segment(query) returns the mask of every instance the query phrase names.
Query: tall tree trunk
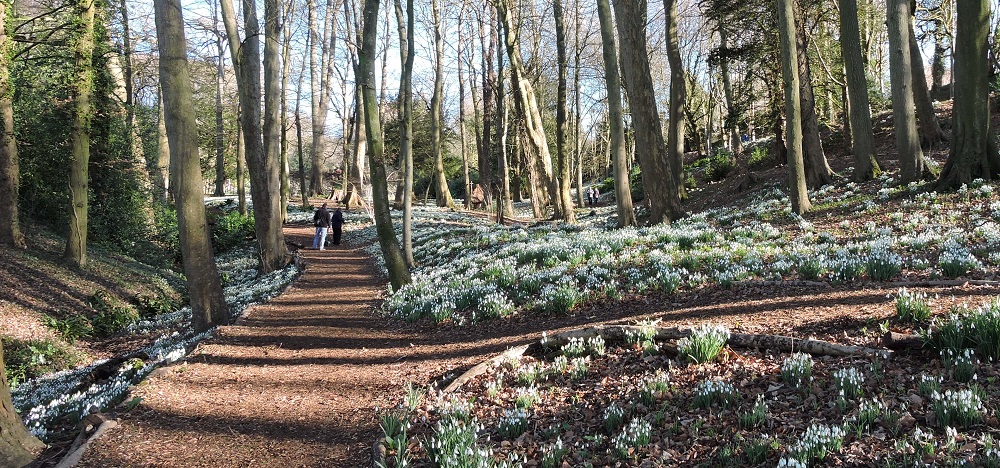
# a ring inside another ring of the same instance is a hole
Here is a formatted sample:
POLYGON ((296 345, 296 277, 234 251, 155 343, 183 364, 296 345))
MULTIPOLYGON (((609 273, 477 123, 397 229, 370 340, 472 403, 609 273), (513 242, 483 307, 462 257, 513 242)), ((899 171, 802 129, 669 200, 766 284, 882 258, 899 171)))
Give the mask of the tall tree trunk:
POLYGON ((362 90, 368 147, 368 154, 372 185, 375 222, 380 245, 392 288, 397 291, 404 285, 410 283, 411 279, 397 239, 395 235, 390 212, 378 103, 376 99, 373 67, 376 54, 376 42, 379 0, 366 0, 363 9, 363 27, 361 47, 358 56, 358 85, 362 90))
POLYGON ((896 147, 900 163, 901 180, 904 184, 919 180, 922 176, 925 169, 925 165, 916 127, 915 109, 912 89, 913 83, 911 61, 913 55, 910 50, 910 44, 905 29, 909 24, 910 0, 888 0, 888 8, 887 17, 890 63, 891 93, 896 147))
POLYGON ((786 115, 786 132, 787 156, 789 172, 788 181, 792 211, 800 215, 808 211, 810 207, 803 164, 801 104, 798 70, 796 30, 792 0, 777 0, 778 23, 786 115))
POLYGON ((650 204, 650 223, 670 222, 681 217, 679 182, 682 168, 674 161, 668 160, 650 70, 646 41, 646 20, 647 0, 617 0, 613 3, 619 36, 621 54, 619 58, 632 117, 636 151, 642 172, 643 186, 650 204))
POLYGON ((636 226, 636 221, 631 194, 629 174, 627 167, 621 91, 621 79, 619 75, 617 49, 615 43, 614 28, 611 10, 608 0, 597 0, 597 10, 601 35, 605 80, 608 96, 608 118, 610 129, 610 149, 612 156, 614 170, 615 196, 617 209, 618 227, 636 226))
MULTIPOLYGON (((799 22, 796 29, 796 42, 797 60, 799 72, 800 97, 801 101, 800 108, 802 122, 803 156, 807 187, 818 188, 831 182, 833 173, 828 163, 822 144, 816 107, 816 103, 808 55, 808 43, 803 24, 799 22)), ((799 17, 805 17, 800 12, 799 17)))
MULTIPOLYGON (((727 56, 723 55, 720 59, 720 73, 722 77, 724 96, 726 100, 727 115, 726 116, 725 125, 730 141, 730 149, 735 154, 739 154, 743 152, 742 141, 738 127, 739 113, 735 101, 729 67, 729 60, 727 56)), ((729 45, 728 40, 728 32, 723 25, 719 25, 720 45, 721 49, 728 49, 729 45)))
POLYGON ((224 300, 220 277, 213 256, 203 199, 203 182, 198 147, 197 127, 191 87, 180 0, 154 0, 155 19, 160 61, 159 72, 163 96, 163 103, 172 159, 176 161, 177 172, 173 178, 178 211, 178 228, 181 251, 192 311, 192 327, 199 332, 228 321, 227 305, 224 300))
POLYGON ((497 1, 498 12, 504 31, 505 44, 510 64, 510 74, 515 97, 523 112, 527 142, 530 146, 529 154, 534 155, 539 174, 539 183, 547 192, 539 198, 542 204, 552 203, 555 219, 561 219, 565 216, 561 197, 557 197, 559 189, 558 182, 553 174, 552 161, 534 88, 527 77, 519 46, 513 14, 506 0, 497 1))
POLYGON ((463 2, 461 10, 458 18, 458 32, 457 59, 459 90, 459 123, 460 145, 463 165, 464 199, 464 207, 467 211, 472 208, 472 189, 470 179, 469 160, 467 140, 466 121, 466 105, 465 100, 466 96, 465 87, 465 83, 463 75, 463 67, 465 43, 465 38, 463 26, 463 19, 466 9, 467 2, 463 2))
POLYGON ((567 65, 566 38, 562 0, 553 0, 553 12, 555 20, 558 72, 556 122, 556 167, 558 175, 558 189, 555 195, 561 199, 559 203, 563 208, 563 220, 567 223, 575 223, 575 213, 570 189, 571 185, 570 160, 567 154, 566 139, 568 131, 567 126, 567 90, 567 65))
POLYGON ((403 230, 403 256, 407 266, 414 267, 416 263, 413 255, 412 232, 413 192, 414 176, 412 142, 412 113, 413 107, 412 84, 412 75, 415 56, 415 23, 414 0, 407 0, 406 15, 405 55, 403 65, 399 98, 402 102, 402 109, 400 139, 400 150, 404 165, 403 230))
POLYGON ((75 76, 73 85, 74 101, 74 116, 71 132, 72 148, 69 167, 70 213, 69 233, 63 257, 66 262, 74 267, 85 267, 87 263, 87 246, 89 175, 88 169, 90 154, 90 128, 93 117, 92 99, 93 87, 93 65, 95 0, 77 0, 75 6, 78 19, 76 24, 78 29, 74 49, 75 76))
MULTIPOLYGON (((581 143, 582 133, 580 124, 582 112, 580 105, 581 101, 580 84, 581 57, 583 53, 580 34, 581 30, 580 9, 580 0, 575 0, 574 5, 574 82, 573 86, 574 96, 574 148, 575 173, 577 192, 577 206, 585 207, 583 173, 583 154, 581 150, 581 143)), ((608 9, 608 14, 610 19, 610 6, 606 5, 608 9)), ((612 63, 618 63, 616 57, 612 63)), ((613 35, 613 25, 611 30, 613 35)))
POLYGON ((283 10, 280 28, 282 35, 280 114, 280 162, 281 218, 283 222, 287 221, 287 208, 291 197, 290 189, 288 151, 288 108, 287 95, 290 79, 291 53, 291 32, 287 25, 295 13, 295 3, 291 2, 283 10))
MULTIPOLYGON (((303 147, 302 129, 301 118, 302 84, 305 73, 305 61, 303 60, 302 68, 300 68, 299 78, 296 85, 295 119, 296 147, 299 174, 301 209, 304 210, 310 207, 308 189, 306 183, 305 167, 303 147)), ((308 43, 306 49, 309 50, 308 43)), ((310 39, 307 38, 307 44, 310 39)))
POLYGON ((910 11, 906 27, 906 31, 910 47, 914 101, 918 118, 921 142, 926 147, 931 147, 944 140, 944 133, 938 122, 930 96, 926 79, 923 60, 914 30, 914 12, 910 11))
MULTIPOLYGON (((282 93, 280 60, 281 46, 279 40, 281 36, 281 8, 279 0, 264 0, 265 31, 264 60, 264 106, 263 137, 267 175, 269 185, 277 196, 272 196, 272 218, 277 229, 268 234, 276 237, 272 242, 278 241, 282 250, 286 249, 281 228, 284 198, 281 187, 281 173, 284 160, 281 143, 281 97, 282 93)), ((283 257, 277 267, 283 266, 283 257)))
POLYGON ((937 183, 938 188, 956 188, 977 178, 993 179, 1000 175, 1000 159, 990 131, 989 90, 989 71, 987 41, 989 34, 990 4, 987 0, 957 0, 957 26, 955 46, 953 89, 954 93, 953 134, 951 151, 937 183))
POLYGON ((495 90, 498 85, 493 59, 496 48, 496 29, 488 19, 491 9, 484 5, 479 20, 480 45, 482 50, 481 61, 482 87, 482 106, 483 110, 482 121, 482 134, 478 151, 479 180, 486 197, 486 205, 490 204, 494 190, 493 173, 494 148, 493 141, 494 136, 499 142, 499 135, 495 130, 499 128, 496 109, 497 99, 495 95, 495 90))
MULTIPOLYGON (((225 195, 225 167, 224 134, 223 117, 222 96, 224 73, 224 47, 222 35, 216 37, 217 54, 215 120, 215 138, 214 138, 216 154, 215 168, 216 174, 215 183, 214 196, 221 197, 225 195)), ((213 28, 218 31, 217 16, 212 18, 217 24, 213 28)))
POLYGON ((687 97, 686 85, 683 62, 680 53, 678 34, 678 17, 676 0, 664 0, 667 55, 670 72, 670 92, 668 114, 668 125, 666 143, 666 159, 670 163, 679 192, 683 193, 683 165, 685 130, 684 115, 686 111, 687 97))
MULTIPOLYGON (((248 214, 248 208, 246 188, 247 183, 246 178, 246 170, 245 163, 246 159, 243 133, 241 125, 237 125, 237 140, 236 163, 237 192, 238 208, 240 214, 244 216, 248 214)), ((242 113, 238 109, 238 115, 242 113)))
POLYGON ((158 88, 157 92, 158 98, 157 142, 156 171, 154 186, 157 191, 157 197, 162 203, 166 203, 172 198, 170 182, 171 164, 168 140, 164 120, 162 98, 162 91, 158 88))
MULTIPOLYGON (((36 453, 41 452, 45 445, 28 432, 17 413, 13 405, 5 370, 3 349, 0 344, 0 466, 18 468, 30 464, 34 459, 36 453)), ((0 8, 0 19, 4 19, 5 14, 6 5, 0 8)))
POLYGON ((943 80, 946 68, 945 61, 947 50, 942 36, 948 37, 939 30, 944 27, 940 20, 935 20, 935 31, 934 35, 935 43, 934 51, 932 61, 932 85, 930 91, 932 99, 937 100, 943 100, 947 99, 949 93, 945 90, 943 80))
MULTIPOLYGON (((513 217, 511 179, 511 154, 508 142, 509 134, 510 110, 506 96, 504 74, 505 67, 503 50, 500 46, 502 36, 503 32, 503 27, 498 20, 491 32, 490 45, 490 51, 495 51, 496 59, 496 71, 492 81, 495 87, 496 107, 495 111, 496 156, 498 168, 499 186, 499 193, 502 199, 498 201, 502 206, 503 216, 513 217)), ((520 179, 517 179, 517 188, 513 195, 520 202, 520 179)), ((495 10, 499 18, 499 8, 495 10)))
POLYGON ((259 267, 261 274, 282 268, 286 262, 287 249, 284 242, 280 217, 280 186, 277 154, 265 152, 261 122, 261 83, 260 79, 261 63, 259 48, 260 33, 254 0, 243 0, 243 10, 246 38, 240 43, 236 30, 235 13, 231 0, 221 0, 224 23, 232 41, 236 41, 236 48, 239 52, 237 80, 239 90, 240 116, 247 165, 250 176, 250 186, 260 263, 259 267))
POLYGON ((454 208, 455 204, 449 189, 444 168, 442 135, 443 119, 442 114, 444 73, 443 69, 444 55, 444 46, 441 28, 441 19, 440 6, 438 0, 432 0, 432 7, 435 61, 434 85, 430 113, 431 148, 435 158, 433 178, 434 190, 436 194, 437 206, 442 207, 454 208))
POLYGON ((336 0, 327 3, 323 30, 324 34, 319 33, 317 24, 315 0, 310 0, 308 4, 308 20, 312 46, 309 51, 312 119, 310 194, 316 196, 323 196, 323 168, 325 140, 324 139, 329 99, 332 82, 332 64, 335 58, 338 22, 335 18, 340 5, 336 0), (317 46, 320 52, 317 56, 317 46))
MULTIPOLYGON (((26 247, 20 227, 18 206, 19 196, 19 160, 14 130, 13 103, 13 93, 9 70, 11 51, 10 42, 6 33, 7 5, 0 2, 0 244, 21 248, 26 247)), ((6 430, 0 425, 0 434, 5 434, 6 430)), ((3 462, 3 455, 0 455, 0 462, 3 462)))
POLYGON ((840 19, 841 47, 845 69, 849 107, 848 108, 855 168, 854 179, 859 182, 874 179, 881 171, 876 157, 864 60, 862 56, 858 21, 857 0, 839 0, 840 19))

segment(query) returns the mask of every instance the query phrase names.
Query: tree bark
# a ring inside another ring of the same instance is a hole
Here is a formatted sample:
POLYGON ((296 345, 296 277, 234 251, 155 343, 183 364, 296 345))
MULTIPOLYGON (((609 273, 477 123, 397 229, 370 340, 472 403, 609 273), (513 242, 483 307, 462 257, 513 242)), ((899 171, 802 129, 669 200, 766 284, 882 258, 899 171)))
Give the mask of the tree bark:
POLYGON ((11 45, 6 32, 7 8, 6 4, 0 2, 0 244, 11 246, 17 248, 25 248, 26 246, 20 227, 18 203, 19 199, 19 159, 15 135, 13 111, 13 92, 9 69, 11 53, 11 45))
POLYGON ((926 147, 931 147, 944 140, 944 133, 938 122, 931 99, 926 79, 923 60, 914 30, 914 12, 911 10, 906 27, 908 39, 910 46, 914 101, 918 118, 921 142, 926 147))
POLYGON ((187 58, 187 49, 180 0, 154 0, 154 7, 159 55, 159 71, 163 97, 164 114, 172 159, 176 161, 177 173, 173 176, 178 213, 179 240, 192 311, 192 326, 199 333, 216 325, 228 323, 228 315, 219 275, 212 250, 203 199, 202 177, 198 146, 197 128, 187 58))
POLYGON ((839 0, 841 47, 845 69, 848 99, 850 104, 848 108, 855 168, 854 179, 859 182, 873 179, 879 175, 881 171, 876 157, 866 76, 861 49, 857 5, 857 0, 839 0))
POLYGON ((412 267, 416 264, 413 254, 412 212, 414 175, 412 143, 413 139, 412 130, 412 115, 413 107, 412 84, 412 75, 415 56, 415 23, 414 0, 407 0, 406 17, 405 53, 401 81, 401 92, 399 98, 402 102, 401 128, 400 135, 400 147, 401 157, 404 161, 403 232, 403 254, 406 265, 412 267))
MULTIPOLYGON (((732 87, 729 65, 729 59, 723 54, 719 63, 723 84, 723 88, 727 111, 725 126, 730 139, 730 148, 733 153, 738 155, 743 152, 742 141, 738 128, 739 114, 736 105, 732 87)), ((728 48, 728 32, 724 26, 719 25, 720 44, 720 48, 724 50, 728 48)))
POLYGON ((277 230, 268 233, 273 247, 278 247, 275 241, 279 242, 282 255, 274 268, 284 267, 285 246, 282 229, 284 207, 281 202, 286 201, 282 195, 281 180, 282 167, 284 160, 281 143, 281 110, 282 80, 280 63, 281 45, 279 41, 281 34, 281 8, 279 0, 264 0, 265 35, 264 56, 264 102, 263 139, 265 150, 265 164, 269 186, 273 190, 271 198, 271 228, 277 230))
POLYGON ((435 63, 434 84, 431 102, 430 128, 431 134, 431 149, 435 157, 434 176, 434 188, 436 195, 437 206, 453 209, 455 204, 449 189, 445 172, 443 158, 444 149, 442 139, 443 115, 442 117, 444 71, 443 72, 444 52, 444 46, 441 28, 441 19, 440 6, 438 0, 432 0, 433 31, 434 39, 435 63))
POLYGON ((368 155, 372 186, 376 228, 381 248, 393 290, 397 290, 411 281, 398 241, 395 236, 389 209, 389 204, 378 103, 376 99, 373 67, 376 54, 376 43, 379 0, 366 0, 363 9, 363 27, 361 47, 359 53, 357 80, 363 95, 365 126, 369 143, 368 148, 368 155))
POLYGON ((938 188, 957 188, 977 178, 993 179, 1000 175, 1000 159, 990 133, 989 91, 989 71, 987 41, 989 34, 990 4, 984 0, 957 0, 957 29, 956 34, 953 90, 954 94, 952 147, 944 168, 937 183, 938 188))
POLYGON ((295 12, 295 2, 286 5, 282 10, 281 22, 279 26, 282 36, 280 108, 280 181, 281 200, 280 207, 281 213, 280 217, 283 222, 287 221, 287 210, 291 194, 288 154, 288 109, 287 94, 290 78, 291 54, 291 32, 287 26, 295 12))
MULTIPOLYGON (((246 160, 244 139, 241 125, 237 125, 237 138, 236 165, 237 191, 238 209, 241 215, 247 216, 248 212, 248 208, 246 188, 247 183, 246 178, 246 171, 245 162, 246 160)), ((238 115, 242 113, 238 109, 238 115)))
POLYGON ((325 149, 325 129, 329 103, 329 98, 332 87, 332 64, 335 58, 338 23, 335 17, 340 5, 336 2, 328 3, 325 16, 323 34, 319 33, 316 15, 315 0, 309 0, 308 5, 308 15, 309 29, 313 47, 309 49, 312 122, 310 195, 319 196, 324 195, 323 184, 323 157, 325 149), (317 46, 320 50, 317 57, 317 46))
POLYGON ((557 196, 559 189, 557 178, 553 175, 552 161, 534 87, 527 78, 523 61, 520 51, 513 14, 506 0, 497 1, 498 12, 504 31, 504 36, 507 53, 510 63, 510 74, 515 96, 524 114, 524 128, 530 148, 529 153, 533 155, 534 165, 539 172, 539 183, 547 193, 541 194, 539 200, 542 205, 551 204, 553 208, 553 219, 564 219, 564 206, 562 206, 562 198, 557 196))
POLYGON ((810 209, 803 162, 801 105, 797 55, 796 30, 792 0, 777 0, 778 23, 784 93, 785 97, 787 158, 789 171, 788 180, 792 210, 800 216, 810 209))
POLYGON ((678 32, 679 26, 676 0, 664 0, 667 55, 668 62, 670 69, 670 93, 668 113, 668 125, 666 142, 667 160, 674 169, 675 179, 679 191, 683 192, 683 165, 685 128, 684 115, 686 111, 687 99, 687 93, 683 62, 680 53, 678 32))
POLYGON ((887 19, 889 47, 892 106, 896 148, 900 164, 901 182, 905 184, 921 179, 925 169, 925 165, 916 127, 915 107, 912 89, 913 85, 910 44, 905 29, 909 24, 910 0, 887 0, 887 19))
MULTIPOLYGON (((499 121, 496 117, 497 101, 495 90, 498 85, 496 73, 494 67, 494 54, 496 50, 496 28, 487 20, 492 9, 484 5, 478 25, 482 52, 481 61, 482 87, 482 134, 478 151, 478 163, 480 179, 480 184, 483 188, 486 199, 486 206, 490 204, 494 190, 493 168, 494 154, 494 149, 503 150, 499 148, 500 134, 495 130, 499 129, 499 121), (493 140, 494 136, 497 140, 495 146, 493 140)), ((496 157, 499 166, 500 157, 496 157)), ((502 169, 499 176, 503 177, 502 169)))
POLYGON ((90 128, 93 118, 92 98, 94 69, 92 61, 94 46, 94 17, 96 8, 95 0, 77 0, 74 5, 79 19, 77 23, 77 37, 73 48, 74 54, 75 74, 73 86, 74 100, 74 114, 71 132, 72 148, 69 167, 70 213, 69 232, 63 258, 72 267, 85 267, 87 263, 87 246, 89 175, 88 168, 90 156, 90 128))
POLYGON ((470 179, 469 159, 467 142, 466 119, 467 114, 465 101, 466 95, 464 78, 463 73, 465 41, 464 30, 462 26, 467 4, 463 1, 462 6, 458 19, 458 31, 457 60, 459 87, 459 122, 460 146, 463 165, 463 174, 464 208, 469 211, 472 207, 472 189, 470 179))
MULTIPOLYGON (((3 349, 0 345, 0 466, 18 468, 27 465, 33 461, 36 453, 41 452, 45 445, 28 432, 14 408, 11 397, 10 390, 5 371, 3 349)), ((5 17, 6 6, 0 8, 0 17, 5 17)))
MULTIPOLYGON (((216 81, 215 124, 215 150, 216 154, 215 167, 216 176, 215 181, 214 196, 221 197, 225 195, 225 167, 224 134, 223 117, 222 96, 224 73, 224 52, 223 37, 220 35, 215 38, 217 49, 216 81)), ((214 29, 218 32, 217 15, 213 17, 215 24, 214 29)))
POLYGON ((601 35, 604 67, 604 74, 608 97, 608 118, 610 129, 610 149, 613 161, 618 227, 636 226, 636 221, 631 193, 629 174, 627 167, 627 155, 625 151, 625 141, 620 78, 618 57, 614 34, 614 25, 610 6, 608 0, 597 0, 597 9, 601 35))
POLYGON ((172 198, 170 182, 171 165, 169 147, 164 120, 162 100, 162 91, 158 88, 158 109, 157 132, 157 143, 156 168, 157 172, 154 178, 154 187, 158 191, 157 196, 162 203, 166 203, 172 198))
POLYGON ((560 198, 559 204, 563 207, 563 220, 567 223, 575 223, 575 213, 570 189, 571 185, 570 160, 567 154, 566 139, 568 131, 567 124, 567 65, 566 38, 562 0, 553 0, 553 13, 555 21, 555 27, 557 50, 558 76, 557 81, 556 126, 556 168, 558 175, 558 180, 556 196, 560 198))
POLYGON ((632 117, 636 151, 642 172, 643 186, 650 205, 650 223, 670 222, 681 217, 679 180, 683 169, 676 160, 669 160, 665 144, 652 81, 646 43, 646 22, 647 0, 617 0, 613 3, 620 43, 620 66, 632 117))
POLYGON ((832 170, 829 165, 823 148, 819 128, 818 118, 815 108, 815 97, 808 57, 808 45, 803 24, 799 22, 796 29, 796 47, 799 75, 800 97, 801 101, 800 108, 802 123, 803 157, 807 187, 817 188, 832 182, 832 170))

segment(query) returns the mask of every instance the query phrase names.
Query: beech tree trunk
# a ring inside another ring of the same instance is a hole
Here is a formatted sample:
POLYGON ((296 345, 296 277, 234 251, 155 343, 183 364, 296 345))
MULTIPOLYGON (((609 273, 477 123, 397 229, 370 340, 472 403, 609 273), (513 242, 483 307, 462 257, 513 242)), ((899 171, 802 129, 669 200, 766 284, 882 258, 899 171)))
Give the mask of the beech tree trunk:
POLYGON ((788 181, 792 210, 800 216, 810 209, 803 162, 801 105, 797 55, 796 30, 792 0, 777 0, 779 39, 785 100, 787 161, 789 170, 788 181))
POLYGON ((906 28, 910 48, 914 99, 918 120, 921 142, 926 147, 931 147, 943 141, 945 137, 934 111, 926 79, 923 60, 914 30, 914 13, 911 9, 906 28))
POLYGON ((913 55, 910 50, 910 43, 905 29, 909 24, 910 10, 909 6, 910 0, 888 0, 887 22, 888 30, 892 106, 896 148, 900 164, 901 182, 905 184, 921 179, 925 169, 925 165, 916 126, 915 107, 912 90, 913 84, 911 61, 913 55))
MULTIPOLYGON (((498 85, 496 73, 494 66, 494 54, 496 50, 496 28, 491 27, 493 23, 488 20, 492 9, 484 6, 478 22, 481 49, 482 99, 482 134, 479 140, 478 156, 479 179, 486 198, 486 205, 490 204, 495 189, 493 174, 494 149, 499 149, 500 134, 496 131, 499 127, 499 121, 496 117, 497 104, 495 90, 498 85), (497 140, 495 146, 493 140, 494 136, 497 140)), ((500 167, 500 157, 496 157, 498 167, 500 167)), ((500 176, 504 174, 501 166, 500 176)), ((501 184, 508 183, 502 179, 501 184)), ((503 193, 502 186, 499 193, 503 193)), ((499 150, 496 155, 500 154, 499 150)))
POLYGON ((444 73, 443 69, 444 55, 444 44, 441 29, 441 19, 440 6, 438 0, 432 0, 432 10, 434 39, 435 61, 434 87, 431 102, 430 119, 431 149, 435 157, 434 176, 434 184, 437 206, 442 207, 454 208, 455 204, 448 185, 444 167, 442 136, 443 118, 442 114, 444 73))
POLYGON ((647 0, 617 0, 613 3, 620 43, 620 65, 631 112, 635 143, 635 148, 642 172, 643 186, 650 205, 650 224, 668 222, 681 217, 679 180, 682 172, 677 161, 668 160, 651 75, 646 42, 647 0))
POLYGON ((556 196, 560 198, 559 205, 563 206, 563 220, 567 223, 575 223, 575 212, 571 195, 571 185, 570 160, 567 154, 566 139, 568 131, 567 124, 567 65, 566 38, 562 0, 553 0, 553 13, 555 21, 555 27, 557 51, 558 75, 557 81, 556 126, 556 168, 558 175, 558 180, 556 196))
POLYGON ((610 144, 614 170, 615 191, 618 223, 618 227, 636 226, 636 221, 631 193, 629 174, 627 166, 627 155, 625 151, 625 139, 623 117, 621 89, 621 79, 619 73, 617 48, 615 42, 613 18, 608 0, 597 0, 597 9, 601 35, 604 67, 604 74, 608 97, 608 113, 610 144))
POLYGON ((201 167, 198 149, 198 137, 187 56, 187 49, 180 0, 154 0, 154 8, 159 56, 159 71, 162 90, 165 120, 172 160, 176 161, 177 172, 173 177, 177 207, 179 238, 192 311, 192 327, 199 332, 228 322, 227 306, 224 300, 220 276, 214 260, 204 205, 201 167))
MULTIPOLYGON (((733 153, 738 155, 743 152, 742 141, 738 127, 739 115, 734 96, 732 86, 732 81, 730 75, 729 60, 726 56, 722 56, 719 63, 723 84, 724 96, 726 100, 726 105, 727 113, 725 121, 725 125, 730 141, 730 148, 733 153)), ((724 26, 719 25, 720 47, 724 49, 728 49, 728 32, 724 26)), ((667 43, 671 41, 668 30, 668 34, 667 43)), ((668 29, 670 19, 668 19, 668 29)))
POLYGON ((667 158, 674 170, 675 182, 678 186, 678 190, 683 193, 683 164, 685 129, 684 115, 686 111, 687 95, 684 67, 679 46, 678 31, 678 17, 676 0, 664 0, 666 27, 666 50, 668 62, 670 69, 670 94, 668 114, 668 124, 666 144, 667 158))
POLYGON ((170 179, 171 165, 169 147, 164 120, 162 98, 162 90, 157 90, 158 98, 157 145, 156 168, 157 172, 154 178, 154 186, 158 197, 161 202, 165 203, 172 198, 171 192, 170 179))
POLYGON ((404 162, 403 231, 403 254, 406 265, 412 267, 416 264, 413 254, 412 232, 413 192, 414 176, 412 144, 413 139, 412 130, 412 113, 413 107, 412 84, 412 75, 415 56, 415 23, 414 0, 407 0, 405 35, 405 54, 403 65, 399 98, 402 102, 402 106, 400 138, 400 156, 404 162))
POLYGON ((379 0, 366 0, 363 9, 363 26, 361 47, 358 56, 358 85, 362 91, 368 146, 368 155, 373 195, 373 203, 376 228, 381 248, 393 290, 397 290, 411 281, 410 276, 397 239, 394 232, 390 211, 379 110, 375 89, 375 82, 373 68, 376 55, 376 46, 379 0))
POLYGON ((510 0, 503 0, 496 2, 503 28, 507 55, 510 61, 510 74, 514 93, 524 117, 524 128, 531 154, 539 171, 539 185, 544 188, 545 193, 539 195, 539 201, 542 205, 551 204, 553 208, 553 219, 564 219, 565 215, 561 197, 557 196, 559 191, 558 181, 553 173, 551 157, 535 91, 526 74, 520 51, 513 14, 506 2, 510 0))
MULTIPOLYGON (((215 167, 216 176, 215 181, 214 196, 221 197, 225 195, 225 168, 224 135, 223 117, 222 96, 224 73, 224 62, 223 58, 224 52, 223 38, 219 34, 216 38, 217 55, 216 74, 215 130, 215 150, 216 154, 215 167)), ((218 24, 213 27, 218 31, 218 24)), ((217 23, 217 17, 212 18, 217 23)))
MULTIPOLYGON (((33 461, 36 453, 41 452, 45 445, 28 432, 14 408, 11 397, 9 384, 6 378, 3 350, 0 345, 0 466, 19 468, 27 465, 33 461)), ((5 17, 6 6, 0 8, 0 17, 5 17)))
POLYGON ((800 96, 801 102, 800 109, 802 122, 803 156, 807 187, 818 188, 831 182, 833 173, 828 163, 822 144, 819 128, 818 118, 815 107, 815 98, 808 55, 808 45, 803 24, 796 24, 796 48, 799 73, 800 96))
POLYGON ((941 188, 957 188, 977 178, 991 180, 1000 175, 1000 159, 990 131, 989 94, 989 65, 987 61, 990 11, 990 3, 985 0, 957 0, 957 27, 955 45, 953 126, 952 147, 937 184, 941 188))
POLYGON ((844 62, 849 106, 848 108, 855 168, 854 179, 859 182, 874 179, 881 171, 876 157, 864 60, 862 56, 858 21, 857 0, 839 0, 841 47, 844 62))
POLYGON ((6 33, 7 5, 0 2, 0 244, 21 248, 26 248, 23 235, 20 229, 18 204, 19 198, 19 160, 14 130, 13 103, 13 93, 9 70, 9 64, 11 51, 10 42, 6 33))
POLYGON ((87 265, 87 247, 89 176, 88 168, 90 156, 90 128, 93 117, 92 99, 94 70, 92 61, 94 46, 94 19, 96 7, 95 0, 77 0, 74 4, 78 19, 77 23, 77 37, 73 48, 75 69, 73 88, 74 98, 74 114, 71 132, 72 148, 70 157, 69 172, 70 207, 69 232, 63 258, 71 266, 81 268, 87 265))

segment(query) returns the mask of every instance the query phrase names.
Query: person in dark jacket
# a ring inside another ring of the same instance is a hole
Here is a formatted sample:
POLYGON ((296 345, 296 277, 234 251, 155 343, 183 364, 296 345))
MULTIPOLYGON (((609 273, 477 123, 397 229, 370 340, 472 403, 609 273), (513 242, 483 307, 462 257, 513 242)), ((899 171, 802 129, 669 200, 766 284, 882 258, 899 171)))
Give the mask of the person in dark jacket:
POLYGON ((338 208, 332 213, 331 220, 331 225, 333 232, 333 244, 337 245, 341 244, 342 228, 344 221, 343 215, 340 208, 338 208))
POLYGON ((325 242, 328 228, 330 227, 331 215, 327 208, 327 204, 323 203, 321 207, 315 212, 313 220, 316 227, 316 231, 314 236, 313 245, 313 250, 325 250, 325 242))

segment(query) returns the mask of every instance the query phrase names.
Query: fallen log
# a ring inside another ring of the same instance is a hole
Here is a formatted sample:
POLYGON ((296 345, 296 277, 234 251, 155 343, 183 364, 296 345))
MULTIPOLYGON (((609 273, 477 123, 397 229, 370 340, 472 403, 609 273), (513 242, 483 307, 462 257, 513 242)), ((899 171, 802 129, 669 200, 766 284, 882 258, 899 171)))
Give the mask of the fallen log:
POLYGON ((887 348, 894 350, 906 350, 919 349, 923 347, 924 343, 921 337, 914 335, 893 332, 889 331, 882 336, 882 344, 887 348))
MULTIPOLYGON (((841 356, 862 356, 888 359, 894 353, 890 350, 839 344, 820 340, 802 339, 776 335, 732 334, 728 342, 730 346, 746 348, 763 348, 788 352, 798 351, 818 355, 841 356)), ((633 326, 600 326, 577 329, 550 336, 544 336, 540 342, 543 347, 553 349, 563 346, 572 338, 585 339, 600 336, 607 342, 623 342, 628 334, 641 331, 645 327, 633 326)), ((654 339, 658 341, 679 339, 690 335, 691 330, 674 327, 668 328, 657 327, 654 339)))
POLYGON ((475 366, 464 373, 451 382, 443 391, 443 393, 450 393, 455 391, 470 380, 486 372, 493 367, 503 361, 509 359, 518 358, 523 355, 530 345, 522 345, 508 350, 494 357, 475 366))
POLYGON ((888 283, 887 286, 892 287, 952 287, 969 285, 982 286, 1000 286, 1000 281, 992 280, 979 280, 960 279, 956 280, 938 280, 916 281, 901 281, 888 283))

